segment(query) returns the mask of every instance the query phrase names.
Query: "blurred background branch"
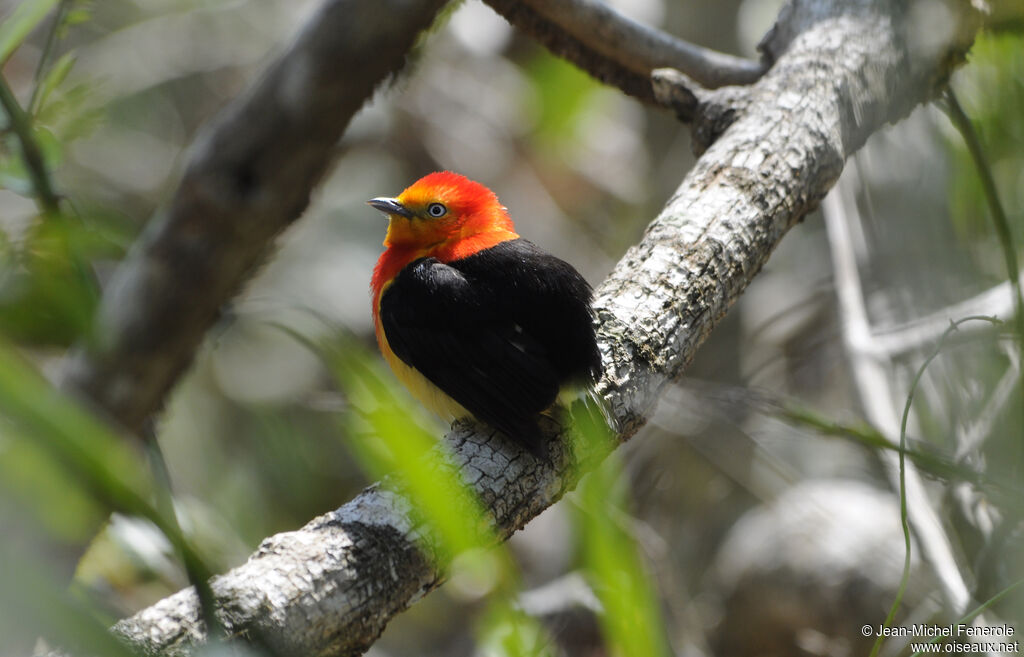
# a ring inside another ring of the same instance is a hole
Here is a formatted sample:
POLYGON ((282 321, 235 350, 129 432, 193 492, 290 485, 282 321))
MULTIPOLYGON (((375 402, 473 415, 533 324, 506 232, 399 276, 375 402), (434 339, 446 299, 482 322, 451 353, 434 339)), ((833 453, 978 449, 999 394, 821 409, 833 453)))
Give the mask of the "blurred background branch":
POLYGON ((349 121, 378 85, 401 70, 417 36, 432 23, 442 0, 393 3, 364 0, 334 0, 323 3, 290 47, 246 94, 230 105, 197 137, 182 178, 169 202, 159 210, 109 282, 97 315, 95 337, 68 360, 60 377, 63 388, 84 395, 129 431, 138 432, 192 360, 197 347, 227 301, 234 295, 272 249, 272 240, 307 208, 311 193, 336 155, 336 143, 349 121))

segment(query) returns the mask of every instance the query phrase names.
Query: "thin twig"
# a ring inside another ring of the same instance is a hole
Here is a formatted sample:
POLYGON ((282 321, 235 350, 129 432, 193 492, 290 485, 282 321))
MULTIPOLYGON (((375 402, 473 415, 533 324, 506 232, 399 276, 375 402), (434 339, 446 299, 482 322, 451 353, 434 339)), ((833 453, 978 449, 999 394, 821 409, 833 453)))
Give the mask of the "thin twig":
MULTIPOLYGON (((22 158, 31 181, 34 197, 44 221, 53 222, 64 220, 65 216, 60 209, 61 199, 57 194, 40 148, 34 137, 32 130, 32 117, 23 110, 5 79, 0 74, 0 104, 8 118, 10 126, 17 138, 22 152, 22 158)), ((78 252, 65 246, 67 250, 63 255, 68 259, 72 271, 81 283, 81 290, 87 295, 90 306, 99 299, 99 284, 87 260, 78 252)))
MULTIPOLYGON (((949 116, 963 138, 975 165, 1002 249, 1009 281, 1013 291, 1016 304, 1015 323, 1018 339, 1024 348, 1024 304, 1019 277, 1019 269, 1014 241, 1007 216, 999 195, 992 172, 979 137, 971 121, 963 109, 951 85, 945 91, 949 116)), ((1017 450, 1015 462, 1019 469, 1024 459, 1024 447, 1021 440, 1016 440, 1017 450)), ((1024 386, 1020 386, 1020 392, 1024 400, 1024 386)))
MULTIPOLYGON (((948 337, 957 330, 961 324, 971 321, 985 321, 995 324, 1000 323, 997 319, 985 316, 970 316, 951 323, 936 344, 933 350, 918 369, 908 391, 900 422, 899 449, 898 455, 899 463, 899 480, 900 518, 904 537, 905 549, 903 570, 897 594, 883 624, 884 629, 890 627, 900 606, 909 581, 911 569, 911 539, 907 503, 906 476, 906 453, 907 425, 916 390, 929 364, 938 356, 948 337)), ((870 657, 876 657, 885 639, 885 633, 880 631, 870 653, 870 657)))
MULTIPOLYGON (((146 454, 154 480, 154 505, 177 535, 184 537, 184 532, 178 519, 172 492, 170 471, 154 432, 152 422, 144 429, 146 454)), ((178 548, 178 554, 189 582, 196 590, 203 620, 206 625, 208 635, 213 642, 221 640, 225 635, 224 628, 215 614, 216 606, 215 597, 209 584, 210 572, 209 568, 195 560, 188 551, 178 548)))
POLYGON ((1020 385, 1021 371, 1021 353, 1011 344, 1007 344, 1004 352, 1009 362, 1006 371, 994 388, 987 402, 972 422, 964 422, 957 433, 957 460, 962 461, 975 452, 980 451, 987 439, 997 434, 993 429, 1001 416, 1006 412, 1006 406, 1015 387, 1020 385))
POLYGON ((964 482, 983 492, 988 499, 1009 503, 1015 503, 1024 496, 1024 489, 1015 482, 995 478, 986 473, 972 469, 958 461, 955 457, 945 455, 936 451, 919 439, 905 441, 904 446, 892 441, 878 429, 868 424, 847 424, 839 422, 810 408, 786 399, 774 399, 766 395, 761 401, 767 404, 769 413, 790 424, 810 429, 822 435, 846 439, 873 450, 880 449, 903 454, 911 459, 914 465, 933 478, 949 482, 964 482))
MULTIPOLYGON (((950 318, 972 315, 986 315, 1000 317, 1009 317, 1014 311, 1014 294, 1009 281, 1004 281, 989 289, 963 301, 945 307, 939 311, 928 314, 903 323, 896 324, 882 328, 873 328, 870 344, 858 345, 858 348, 872 348, 877 350, 871 355, 896 359, 937 340, 948 326, 950 318)), ((986 330, 981 328, 964 327, 958 334, 969 338, 975 331, 986 330)), ((1024 273, 1018 273, 1019 278, 1024 278, 1024 273)))
POLYGON ((24 162, 32 183, 35 198, 43 214, 49 217, 56 217, 59 213, 59 199, 55 191, 41 151, 32 134, 31 121, 20 105, 4 77, 0 74, 0 103, 9 120, 10 127, 18 140, 24 162))
POLYGON ((64 19, 71 0, 61 0, 56 10, 54 18, 38 61, 34 76, 34 83, 32 93, 27 107, 28 114, 33 115, 38 109, 37 104, 40 98, 41 84, 45 69, 57 40, 57 34, 64 19))
MULTIPOLYGON (((1006 587, 990 598, 977 606, 972 610, 956 621, 955 625, 971 623, 974 619, 978 617, 986 610, 1004 598, 1024 584, 1024 579, 1019 579, 1006 587)), ((944 638, 940 635, 936 635, 929 640, 926 645, 933 645, 944 638)), ((912 654, 910 657, 916 657, 926 651, 922 648, 912 654)))

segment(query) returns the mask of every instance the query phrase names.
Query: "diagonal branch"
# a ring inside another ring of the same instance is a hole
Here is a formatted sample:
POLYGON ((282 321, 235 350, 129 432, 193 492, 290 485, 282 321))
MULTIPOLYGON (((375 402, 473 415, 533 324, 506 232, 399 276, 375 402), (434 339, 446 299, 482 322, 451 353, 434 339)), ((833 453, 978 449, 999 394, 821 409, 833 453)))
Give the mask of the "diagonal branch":
POLYGON ((381 82, 400 71, 419 33, 429 26, 446 0, 326 0, 291 45, 247 94, 231 105, 196 139, 185 173, 169 203, 153 218, 109 283, 98 314, 93 340, 64 363, 61 385, 84 395, 133 433, 138 432, 191 361, 199 343, 221 308, 241 287, 271 248, 274 237, 301 215, 308 204, 311 192, 333 160, 336 144, 348 122, 381 82))
POLYGON ((757 62, 695 45, 629 18, 599 0, 484 0, 497 12, 518 28, 531 35, 555 54, 564 58, 601 81, 620 88, 625 92, 647 102, 656 100, 651 88, 650 73, 657 68, 670 67, 682 71, 705 87, 716 88, 728 85, 745 85, 756 81, 767 68, 766 62, 757 62))
MULTIPOLYGON (((624 441, 637 432, 667 383, 679 377, 706 336, 763 265, 784 234, 818 204, 838 177, 845 160, 875 131, 933 97, 973 38, 973 11, 967 1, 959 4, 961 31, 949 33, 943 47, 923 55, 907 42, 904 0, 795 0, 784 11, 764 46, 777 64, 750 88, 749 103, 724 134, 710 146, 636 246, 630 249, 597 292, 596 304, 606 375, 600 388, 612 408, 624 441)), ((248 562, 211 582, 225 627, 236 635, 258 630, 286 654, 359 655, 369 647, 391 618, 438 585, 445 575, 416 548, 421 531, 411 520, 406 503, 400 495, 375 485, 338 510, 315 519, 301 529, 268 538, 248 562)), ((518 452, 469 421, 457 423, 447 439, 455 461, 493 516, 498 537, 506 538, 574 486, 581 472, 568 467, 567 454, 554 449, 550 463, 518 452)), ((117 624, 115 631, 147 654, 184 654, 206 640, 194 591, 188 588, 117 624)))

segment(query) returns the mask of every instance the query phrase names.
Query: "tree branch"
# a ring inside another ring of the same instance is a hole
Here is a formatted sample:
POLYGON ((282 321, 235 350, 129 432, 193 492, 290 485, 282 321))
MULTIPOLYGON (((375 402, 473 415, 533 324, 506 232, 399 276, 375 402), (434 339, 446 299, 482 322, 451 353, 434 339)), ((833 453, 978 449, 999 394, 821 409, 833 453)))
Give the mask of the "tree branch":
POLYGON ((656 68, 670 67, 682 71, 705 87, 716 88, 728 85, 745 85, 756 81, 767 68, 766 62, 756 62, 698 46, 628 18, 599 0, 484 0, 497 12, 518 28, 531 35, 555 54, 566 59, 596 78, 646 102, 656 101, 651 86, 650 73, 656 68))
MULTIPOLYGON (((1008 280, 996 285, 972 297, 910 321, 881 328, 872 328, 870 340, 864 341, 861 336, 855 336, 848 345, 851 350, 864 353, 874 358, 884 358, 891 361, 913 352, 920 352, 923 346, 936 341, 948 327, 951 319, 973 315, 985 315, 1002 318, 1013 316, 1016 304, 1015 295, 1008 280)), ((968 324, 958 328, 958 335, 967 338, 989 331, 990 327, 979 324, 968 324)), ((1018 272, 1018 280, 1024 285, 1024 272, 1018 272)))
MULTIPOLYGON (((629 439, 640 427, 665 386, 680 375, 703 340, 760 269, 785 232, 817 205, 838 177, 845 159, 873 132, 933 97, 954 63, 960 61, 973 36, 974 14, 968 2, 955 4, 961 30, 948 34, 942 48, 923 55, 907 37, 905 0, 796 0, 784 10, 764 46, 777 64, 749 89, 749 102, 724 134, 708 148, 637 246, 632 247, 597 291, 596 304, 606 375, 599 386, 619 424, 620 440, 629 439)), ((287 654, 359 655, 368 648, 391 617, 437 586, 445 575, 416 548, 423 531, 415 525, 400 494, 375 485, 339 509, 314 520, 301 529, 269 537, 247 563, 212 581, 225 627, 235 635, 257 630, 287 654)), ((447 439, 457 466, 491 512, 498 537, 504 539, 574 486, 582 470, 570 469, 565 449, 552 449, 551 462, 540 462, 468 421, 460 421, 447 439)), ((195 593, 188 588, 117 624, 116 632, 148 654, 183 654, 205 640, 195 593)))
POLYGON ((106 287, 92 339, 63 364, 61 387, 83 394, 129 430, 137 433, 187 366, 207 329, 212 325, 222 305, 238 291, 269 250, 274 238, 306 209, 311 192, 332 161, 337 142, 349 120, 382 81, 398 72, 419 33, 430 25, 445 0, 326 0, 288 49, 247 94, 229 106, 196 140, 185 173, 170 202, 152 219, 106 287))
POLYGON ((5 79, 0 75, 0 106, 9 123, 9 127, 17 138, 25 165, 40 212, 49 219, 59 214, 59 199, 56 193, 41 151, 33 134, 31 119, 27 112, 23 110, 5 79))

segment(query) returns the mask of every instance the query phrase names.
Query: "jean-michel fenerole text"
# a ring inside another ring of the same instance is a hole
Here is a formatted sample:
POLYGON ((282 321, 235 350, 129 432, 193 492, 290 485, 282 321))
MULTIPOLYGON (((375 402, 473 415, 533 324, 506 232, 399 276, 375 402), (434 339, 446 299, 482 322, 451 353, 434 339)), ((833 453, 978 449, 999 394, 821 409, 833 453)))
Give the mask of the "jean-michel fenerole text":
POLYGON ((878 626, 874 634, 877 637, 883 636, 890 637, 1009 637, 1015 635, 1015 628, 1007 624, 988 626, 974 626, 961 623, 948 625, 926 624, 913 624, 909 626, 890 627, 878 626))

